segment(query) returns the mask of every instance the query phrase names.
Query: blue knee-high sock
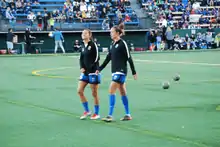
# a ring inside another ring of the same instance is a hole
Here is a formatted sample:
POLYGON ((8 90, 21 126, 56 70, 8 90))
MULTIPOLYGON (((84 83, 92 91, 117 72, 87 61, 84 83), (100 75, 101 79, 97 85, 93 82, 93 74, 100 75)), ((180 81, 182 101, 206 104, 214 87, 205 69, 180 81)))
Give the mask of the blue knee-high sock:
POLYGON ((94 108, 95 115, 96 113, 98 116, 99 112, 99 105, 95 105, 94 108))
POLYGON ((130 115, 129 107, 128 98, 126 95, 121 97, 125 110, 126 115, 130 115))
POLYGON ((115 102, 115 94, 110 94, 109 97, 109 116, 112 116, 114 110, 115 102))
POLYGON ((89 112, 88 102, 87 101, 82 103, 85 111, 88 112, 89 112))

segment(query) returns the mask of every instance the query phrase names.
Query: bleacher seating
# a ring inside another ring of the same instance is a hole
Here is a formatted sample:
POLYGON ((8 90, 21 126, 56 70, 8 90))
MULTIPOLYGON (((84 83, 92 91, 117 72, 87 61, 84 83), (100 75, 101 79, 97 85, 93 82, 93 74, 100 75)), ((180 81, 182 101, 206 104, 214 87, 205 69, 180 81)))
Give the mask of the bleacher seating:
POLYGON ((160 1, 160 3, 155 3, 151 0, 147 0, 147 1, 143 0, 142 2, 142 6, 146 11, 148 15, 152 17, 159 26, 160 28, 164 18, 166 19, 168 25, 171 24, 172 28, 176 29, 189 28, 193 28, 198 26, 201 27, 209 27, 210 25, 218 27, 220 22, 220 1, 215 1, 214 6, 212 5, 207 3, 203 0, 199 2, 200 1, 197 1, 193 3, 191 1, 185 0, 181 2, 175 0, 171 0, 168 2, 160 1), (202 6, 200 5, 204 5, 204 2, 207 6, 202 6))
MULTIPOLYGON (((105 17, 111 18, 116 25, 119 21, 118 18, 115 12, 122 6, 120 5, 121 6, 116 5, 115 1, 110 2, 112 3, 107 2, 103 2, 103 6, 106 7, 106 5, 109 5, 108 12, 104 18, 103 16, 102 18, 98 17, 94 19, 95 18, 81 18, 83 19, 76 18, 76 14, 75 9, 71 6, 64 6, 66 2, 70 1, 68 0, 55 0, 57 1, 51 0, 38 0, 38 3, 33 3, 29 5, 29 8, 25 3, 23 9, 16 9, 13 15, 14 16, 16 21, 13 25, 14 28, 19 29, 19 26, 26 26, 26 28, 30 23, 27 18, 30 12, 33 12, 37 17, 37 13, 40 12, 43 17, 45 13, 45 8, 47 9, 46 12, 50 14, 48 18, 51 16, 55 19, 55 23, 54 26, 67 27, 67 29, 71 27, 70 26, 74 29, 78 27, 90 26, 91 27, 95 26, 98 28, 96 29, 101 29, 102 23, 105 17), (73 18, 70 23, 67 13, 68 9, 73 9, 72 13, 73 17, 73 18), (57 18, 58 16, 59 15, 65 16, 66 19, 59 20, 59 22, 57 18), (55 11, 59 11, 59 14, 54 14, 56 17, 51 14, 55 11)), ((133 11, 131 7, 127 4, 125 4, 124 7, 125 12, 121 14, 123 19, 127 13, 130 17, 133 15, 133 11)), ((137 17, 135 15, 136 19, 133 19, 133 21, 124 22, 125 26, 134 26, 138 27, 139 25, 139 21, 137 17)), ((95 0, 96 2, 94 5, 97 10, 99 10, 99 16, 101 12, 100 7, 101 3, 96 0, 95 0)), ((37 27, 37 20, 35 19, 34 23, 31 27, 35 30, 37 27)), ((4 17, 6 17, 5 12, 6 14, 6 9, 1 9, 1 12, 4 17)), ((73 2, 70 2, 71 5, 73 5, 73 2)))

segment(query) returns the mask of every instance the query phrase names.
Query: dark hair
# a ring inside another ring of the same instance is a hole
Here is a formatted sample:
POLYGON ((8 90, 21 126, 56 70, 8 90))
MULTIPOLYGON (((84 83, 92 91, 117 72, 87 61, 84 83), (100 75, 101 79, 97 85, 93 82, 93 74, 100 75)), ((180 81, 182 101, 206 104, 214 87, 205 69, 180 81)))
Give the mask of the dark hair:
POLYGON ((112 27, 114 28, 116 32, 118 32, 120 36, 125 35, 124 28, 124 24, 120 23, 122 24, 120 24, 117 26, 112 27))

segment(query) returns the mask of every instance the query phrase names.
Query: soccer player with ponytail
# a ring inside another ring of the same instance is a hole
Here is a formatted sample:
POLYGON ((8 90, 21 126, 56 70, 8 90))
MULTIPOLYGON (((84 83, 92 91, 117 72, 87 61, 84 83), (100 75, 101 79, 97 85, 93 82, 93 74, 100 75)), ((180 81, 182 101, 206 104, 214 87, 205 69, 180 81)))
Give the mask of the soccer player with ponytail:
POLYGON ((113 114, 116 98, 115 94, 117 89, 119 90, 121 97, 122 102, 124 106, 125 112, 125 116, 120 119, 123 121, 127 121, 132 119, 129 108, 128 98, 125 84, 127 73, 127 62, 129 62, 132 73, 133 76, 136 81, 137 77, 137 76, 134 64, 128 47, 126 42, 122 39, 121 38, 122 35, 124 35, 124 26, 122 25, 118 25, 120 26, 115 26, 111 28, 110 35, 111 33, 111 38, 113 41, 111 45, 111 47, 108 54, 107 54, 106 58, 103 63, 99 68, 99 71, 102 71, 106 66, 109 62, 111 60, 112 81, 111 82, 109 90, 109 112, 108 116, 102 119, 103 121, 110 122, 113 120, 113 114))

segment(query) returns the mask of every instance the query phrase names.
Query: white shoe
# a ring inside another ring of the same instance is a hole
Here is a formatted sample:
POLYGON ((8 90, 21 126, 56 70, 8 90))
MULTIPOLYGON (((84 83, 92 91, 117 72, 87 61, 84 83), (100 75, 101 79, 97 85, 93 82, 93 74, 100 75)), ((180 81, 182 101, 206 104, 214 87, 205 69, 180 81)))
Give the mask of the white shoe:
POLYGON ((90 117, 91 120, 95 120, 100 119, 100 115, 94 114, 90 117))
POLYGON ((92 114, 90 113, 92 112, 84 112, 82 116, 80 118, 81 120, 85 119, 92 114))

